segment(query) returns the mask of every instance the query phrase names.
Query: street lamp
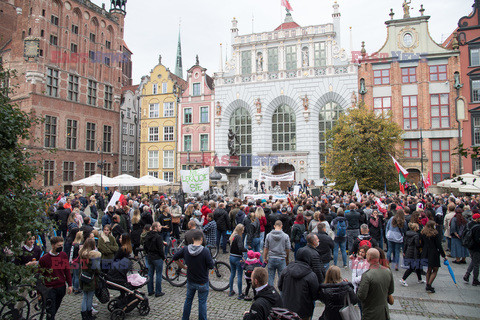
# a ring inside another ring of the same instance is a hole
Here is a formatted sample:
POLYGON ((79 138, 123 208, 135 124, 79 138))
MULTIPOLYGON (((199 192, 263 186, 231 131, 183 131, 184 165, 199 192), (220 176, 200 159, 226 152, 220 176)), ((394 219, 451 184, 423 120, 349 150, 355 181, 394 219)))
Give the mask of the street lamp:
POLYGON ((97 165, 101 170, 101 189, 102 191, 100 192, 103 192, 103 170, 105 166, 106 162, 106 160, 103 160, 103 142, 98 142, 97 145, 97 154, 98 152, 101 156, 101 160, 99 161, 97 161, 97 165))

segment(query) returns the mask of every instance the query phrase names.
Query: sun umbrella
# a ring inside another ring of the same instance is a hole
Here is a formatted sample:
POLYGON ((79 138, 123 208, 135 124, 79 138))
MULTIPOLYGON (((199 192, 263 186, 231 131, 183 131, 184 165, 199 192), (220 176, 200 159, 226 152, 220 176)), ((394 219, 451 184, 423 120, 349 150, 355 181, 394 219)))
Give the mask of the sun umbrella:
POLYGON ((100 174, 96 174, 77 181, 70 183, 74 186, 102 186, 100 185, 107 186, 116 186, 117 184, 110 178, 106 176, 100 174))
POLYGON ((153 176, 149 175, 146 175, 138 179, 141 181, 141 184, 139 185, 144 186, 163 186, 171 184, 171 183, 165 180, 157 178, 153 176))
POLYGON ((446 265, 450 274, 455 285, 457 286, 457 285, 456 281, 455 276, 451 267, 448 260, 446 258, 444 261, 444 265, 446 265))
POLYGON ((142 183, 139 179, 127 174, 124 174, 111 178, 116 182, 118 186, 131 187, 138 186, 142 185, 142 183))

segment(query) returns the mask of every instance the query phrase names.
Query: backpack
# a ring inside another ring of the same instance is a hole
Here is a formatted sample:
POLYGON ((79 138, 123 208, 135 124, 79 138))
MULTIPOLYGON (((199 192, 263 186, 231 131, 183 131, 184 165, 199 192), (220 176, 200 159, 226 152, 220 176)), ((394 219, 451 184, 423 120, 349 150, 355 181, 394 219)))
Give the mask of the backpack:
POLYGON ((370 240, 371 239, 364 239, 359 242, 359 246, 358 247, 360 248, 364 246, 369 246, 367 247, 372 248, 372 244, 370 240))
POLYGON ((308 232, 306 231, 302 233, 300 237, 299 243, 302 245, 306 245, 307 243, 306 236, 307 238, 308 232))
POLYGON ((479 224, 475 225, 471 228, 466 228, 466 229, 461 237, 462 245, 468 249, 472 249, 475 245, 475 240, 473 237, 473 230, 480 225, 477 225, 479 224))
POLYGON ((335 232, 336 237, 345 237, 346 235, 346 225, 345 220, 341 220, 340 222, 339 220, 336 226, 336 234, 335 232))
POLYGON ((275 307, 273 308, 272 308, 268 317, 268 320, 283 320, 281 319, 288 320, 301 320, 301 319, 298 315, 298 314, 285 308, 279 308, 275 307))

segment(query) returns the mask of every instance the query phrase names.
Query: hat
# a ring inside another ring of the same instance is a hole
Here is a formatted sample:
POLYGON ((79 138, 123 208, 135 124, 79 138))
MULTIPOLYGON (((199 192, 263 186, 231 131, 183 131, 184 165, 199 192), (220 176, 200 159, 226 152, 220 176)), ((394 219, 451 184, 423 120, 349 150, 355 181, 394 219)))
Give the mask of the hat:
POLYGON ((287 210, 286 206, 285 208, 284 206, 281 210, 282 212, 286 212, 287 210))
POLYGON ((267 202, 266 199, 262 199, 261 201, 262 203, 267 202))
POLYGON ((261 253, 259 252, 254 252, 254 256, 257 260, 258 259, 261 257, 261 253))
POLYGON ((201 211, 197 210, 195 210, 194 213, 194 215, 202 215, 201 211))
POLYGON ((480 214, 478 213, 474 214, 473 215, 472 217, 474 220, 479 219, 480 219, 480 214))
POLYGON ((247 255, 249 259, 254 259, 255 257, 255 252, 251 250, 250 249, 247 253, 247 255))

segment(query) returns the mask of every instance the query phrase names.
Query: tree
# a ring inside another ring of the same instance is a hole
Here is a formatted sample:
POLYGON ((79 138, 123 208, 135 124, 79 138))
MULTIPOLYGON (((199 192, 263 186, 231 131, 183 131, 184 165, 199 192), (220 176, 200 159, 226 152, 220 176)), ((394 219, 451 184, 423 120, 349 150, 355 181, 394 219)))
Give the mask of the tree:
POLYGON ((401 141, 402 129, 388 117, 375 115, 373 111, 369 110, 361 103, 356 108, 350 109, 348 113, 342 114, 333 128, 327 132, 327 147, 326 162, 323 166, 327 178, 336 182, 336 188, 343 190, 352 190, 356 180, 358 180, 359 187, 362 191, 373 189, 383 190, 385 181, 389 190, 398 190, 398 174, 390 156, 395 154, 395 146, 401 141))
POLYGON ((48 221, 45 216, 46 208, 46 201, 38 196, 39 191, 30 186, 38 172, 38 167, 34 159, 34 154, 28 151, 22 142, 31 138, 29 130, 38 120, 30 114, 24 112, 10 101, 9 94, 12 92, 8 84, 14 73, 8 70, 4 70, 0 61, 0 302, 8 301, 15 293, 14 286, 20 284, 34 283, 36 270, 32 267, 16 266, 12 260, 21 253, 21 247, 29 231, 34 236, 49 228, 48 221))

